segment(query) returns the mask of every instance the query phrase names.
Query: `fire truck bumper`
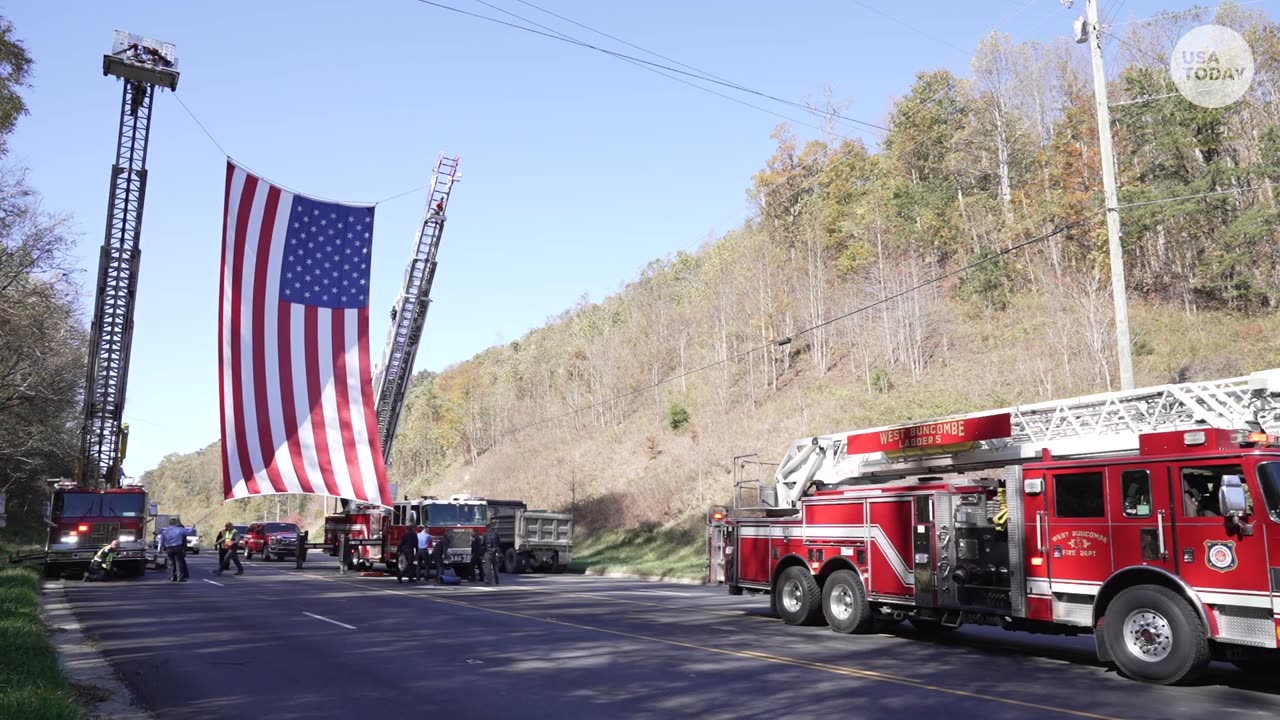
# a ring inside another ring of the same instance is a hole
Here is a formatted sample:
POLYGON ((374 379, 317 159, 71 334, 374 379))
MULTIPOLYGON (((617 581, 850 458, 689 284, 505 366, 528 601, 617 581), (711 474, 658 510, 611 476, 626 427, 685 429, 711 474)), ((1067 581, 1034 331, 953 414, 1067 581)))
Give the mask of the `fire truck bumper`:
MULTIPOLYGON (((70 544, 60 544, 50 547, 46 553, 46 564, 88 564, 96 553, 99 548, 80 547, 70 544)), ((116 556, 116 562, 122 561, 145 560, 145 549, 140 545, 122 545, 116 556)))

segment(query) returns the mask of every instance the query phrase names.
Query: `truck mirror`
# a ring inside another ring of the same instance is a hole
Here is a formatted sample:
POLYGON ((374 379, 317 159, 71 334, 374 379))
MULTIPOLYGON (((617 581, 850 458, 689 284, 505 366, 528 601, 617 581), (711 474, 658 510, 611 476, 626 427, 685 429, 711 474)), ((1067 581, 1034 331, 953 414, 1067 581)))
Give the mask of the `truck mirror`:
POLYGON ((1224 517, 1237 517, 1245 515, 1248 509, 1244 486, 1241 477, 1236 475, 1224 475, 1218 493, 1219 508, 1224 517))
POLYGON ((149 503, 148 513, 149 517, 156 517, 158 513, 158 503, 149 503))

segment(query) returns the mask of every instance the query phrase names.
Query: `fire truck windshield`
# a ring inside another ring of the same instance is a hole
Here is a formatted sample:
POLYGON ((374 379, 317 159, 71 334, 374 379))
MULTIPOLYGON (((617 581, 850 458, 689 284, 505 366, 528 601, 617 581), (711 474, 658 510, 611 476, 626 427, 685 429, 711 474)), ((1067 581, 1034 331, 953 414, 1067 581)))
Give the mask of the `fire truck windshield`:
POLYGON ((1258 470, 1259 479, 1269 512, 1274 519, 1280 520, 1280 462, 1271 462, 1259 465, 1258 470))
POLYGON ((98 515, 100 507, 100 495, 93 493, 69 493, 56 493, 52 510, 54 517, 72 519, 81 517, 98 515))
POLYGON ((108 494, 103 497, 102 515, 106 517, 142 517, 144 512, 145 497, 140 494, 108 494))
POLYGON ((428 521, 431 526, 484 525, 488 522, 488 506, 477 504, 430 504, 427 508, 428 521))

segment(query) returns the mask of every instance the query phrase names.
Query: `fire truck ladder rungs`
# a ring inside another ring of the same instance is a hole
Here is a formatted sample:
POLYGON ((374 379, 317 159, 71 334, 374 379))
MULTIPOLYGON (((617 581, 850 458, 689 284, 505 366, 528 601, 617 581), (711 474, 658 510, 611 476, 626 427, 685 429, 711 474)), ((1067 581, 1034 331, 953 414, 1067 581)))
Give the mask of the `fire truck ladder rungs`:
POLYGON ((778 487, 774 506, 785 506, 800 494, 795 483, 810 484, 804 478, 811 475, 811 481, 832 484, 863 478, 900 476, 939 469, 975 469, 1022 463, 1039 457, 1045 449, 1056 457, 1095 456, 1136 451, 1141 433, 1200 428, 1252 429, 1280 433, 1280 367, 1234 378, 1155 386, 1128 391, 1111 392, 910 423, 917 424, 1004 413, 1011 414, 1012 435, 1008 438, 980 441, 973 448, 944 454, 928 449, 906 452, 890 457, 881 452, 846 455, 845 444, 850 435, 889 430, 902 425, 858 430, 796 440, 790 445, 775 477, 778 487), (794 461, 810 446, 815 446, 811 456, 802 462, 794 461))
POLYGON ((430 292, 437 264, 436 259, 445 222, 445 212, 454 182, 460 179, 458 157, 445 157, 442 153, 435 167, 424 218, 418 233, 416 245, 405 273, 401 291, 396 302, 382 360, 374 382, 379 436, 385 464, 389 467, 391 463, 391 449, 430 302, 430 292))
POLYGON ((139 246, 147 175, 146 158, 155 86, 146 82, 126 80, 123 84, 121 111, 116 160, 112 168, 109 206, 104 243, 100 250, 99 270, 84 397, 83 424, 81 432, 80 484, 87 487, 114 486, 119 484, 117 459, 128 372, 140 256, 139 246))

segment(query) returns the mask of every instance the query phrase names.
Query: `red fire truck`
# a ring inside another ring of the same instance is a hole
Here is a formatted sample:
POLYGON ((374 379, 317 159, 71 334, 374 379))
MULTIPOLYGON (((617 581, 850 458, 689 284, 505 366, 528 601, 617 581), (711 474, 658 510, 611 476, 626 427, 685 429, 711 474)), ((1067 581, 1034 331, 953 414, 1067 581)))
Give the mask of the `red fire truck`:
POLYGON ((46 575, 50 577, 63 576, 72 571, 84 571, 97 551, 113 540, 120 540, 120 549, 116 556, 115 567, 125 576, 139 576, 145 572, 147 535, 145 529, 148 513, 147 492, 140 486, 128 486, 100 491, 83 488, 72 480, 55 481, 50 506, 48 539, 43 557, 46 575))
POLYGON ((382 563, 389 570, 394 570, 400 562, 397 550, 404 533, 411 532, 419 524, 424 525, 434 540, 448 533, 451 541, 448 561, 460 577, 471 577, 471 541, 473 533, 483 533, 490 516, 490 508, 485 500, 464 494, 457 494, 445 499, 429 496, 395 502, 390 510, 379 506, 368 505, 354 506, 347 512, 326 517, 326 546, 331 547, 330 554, 337 556, 338 533, 345 528, 351 539, 381 538, 381 543, 374 545, 360 545, 351 549, 353 565, 369 568, 382 563))
POLYGON ((1192 677, 1214 657, 1251 669, 1280 666, 1280 369, 1224 380, 1150 387, 926 422, 806 438, 791 443, 769 486, 762 478, 736 481, 735 504, 713 539, 730 593, 768 592, 776 615, 793 625, 825 622, 836 632, 857 633, 907 620, 921 632, 938 632, 970 623, 1052 634, 1093 633, 1099 657, 1139 680, 1167 685, 1192 677))

